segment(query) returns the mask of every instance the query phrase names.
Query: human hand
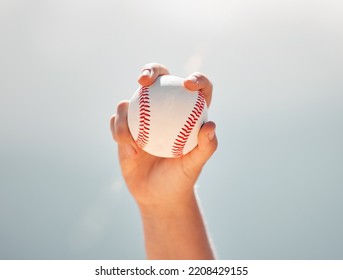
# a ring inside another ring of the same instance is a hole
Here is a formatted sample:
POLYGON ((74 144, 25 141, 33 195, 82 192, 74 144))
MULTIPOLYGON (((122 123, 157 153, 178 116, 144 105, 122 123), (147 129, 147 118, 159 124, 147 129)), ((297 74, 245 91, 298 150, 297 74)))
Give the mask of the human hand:
MULTIPOLYGON (((121 101, 117 107, 117 113, 111 117, 110 123, 113 138, 118 144, 118 152, 122 173, 130 192, 141 207, 149 206, 168 205, 176 205, 194 195, 193 187, 204 165, 217 148, 217 139, 215 133, 215 123, 209 121, 203 125, 198 134, 198 146, 194 148, 191 152, 179 158, 164 158, 156 157, 147 153, 138 147, 131 135, 127 123, 128 101, 121 101)), ((194 73, 184 80, 184 86, 191 91, 200 91, 204 94, 207 106, 210 106, 212 94, 212 85, 206 76, 200 73, 194 73)), ((143 86, 148 86, 152 84, 158 76, 169 74, 168 70, 163 65, 154 63, 155 64, 147 64, 143 69, 137 81, 143 86)))

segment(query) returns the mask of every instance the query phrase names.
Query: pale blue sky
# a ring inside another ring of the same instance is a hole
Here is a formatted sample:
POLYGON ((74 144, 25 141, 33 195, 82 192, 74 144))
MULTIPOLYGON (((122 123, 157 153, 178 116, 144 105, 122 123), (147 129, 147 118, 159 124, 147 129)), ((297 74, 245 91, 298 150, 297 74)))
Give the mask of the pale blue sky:
POLYGON ((174 75, 185 77, 195 71, 205 72, 214 83, 214 95, 208 118, 216 122, 220 147, 205 168, 198 182, 198 192, 207 226, 219 258, 224 259, 343 259, 343 203, 343 191, 343 78, 343 3, 337 0, 299 1, 237 1, 180 1, 51 0, 45 1, 0 0, 0 129, 0 259, 143 259, 145 255, 139 213, 121 178, 116 152, 109 130, 109 118, 120 100, 129 99, 138 86, 136 80, 142 66, 150 61, 164 63, 174 75))

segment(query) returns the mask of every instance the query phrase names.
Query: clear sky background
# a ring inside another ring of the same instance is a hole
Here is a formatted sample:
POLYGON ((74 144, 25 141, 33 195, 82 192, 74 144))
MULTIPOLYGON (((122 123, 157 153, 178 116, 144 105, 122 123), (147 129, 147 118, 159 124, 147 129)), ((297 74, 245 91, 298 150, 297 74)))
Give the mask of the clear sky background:
POLYGON ((74 0, 0 0, 0 259, 145 259, 141 221, 138 210, 121 177, 115 144, 109 132, 109 118, 115 112, 116 104, 123 99, 129 99, 138 86, 137 77, 144 64, 154 62, 164 63, 174 75, 185 77, 195 71, 200 71, 209 76, 214 85, 214 95, 208 118, 217 123, 219 148, 204 169, 198 183, 198 192, 204 217, 219 259, 343 259, 343 54, 343 2, 338 0, 282 0, 278 1, 264 0, 156 1, 74 0))

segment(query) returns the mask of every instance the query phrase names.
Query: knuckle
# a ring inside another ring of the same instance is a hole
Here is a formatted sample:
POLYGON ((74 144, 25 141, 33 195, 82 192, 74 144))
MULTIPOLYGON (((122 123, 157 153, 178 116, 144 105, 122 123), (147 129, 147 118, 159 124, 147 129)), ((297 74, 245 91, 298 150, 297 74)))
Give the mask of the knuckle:
POLYGON ((113 125, 113 131, 112 131, 114 139, 118 142, 126 136, 128 129, 127 120, 126 115, 127 117, 127 113, 129 102, 125 100, 124 100, 117 104, 117 113, 114 124, 113 125))
POLYGON ((209 78, 204 74, 200 72, 195 72, 191 75, 197 77, 199 82, 199 84, 203 85, 203 87, 206 87, 212 89, 213 87, 213 85, 209 78))
POLYGON ((162 74, 167 74, 169 73, 167 69, 163 64, 157 63, 149 63, 145 65, 143 69, 148 69, 152 71, 154 75, 156 75, 158 76, 162 74))
POLYGON ((123 136, 126 132, 126 124, 123 122, 117 122, 115 128, 115 134, 114 132, 116 139, 121 138, 121 136, 123 136))
POLYGON ((202 74, 203 75, 199 76, 199 80, 200 79, 202 83, 209 85, 213 85, 212 84, 208 77, 202 74))
POLYGON ((127 110, 129 102, 130 101, 124 100, 122 100, 122 101, 118 103, 117 108, 117 113, 119 116, 121 112, 122 113, 126 110, 127 110))
POLYGON ((157 63, 147 63, 149 64, 145 64, 143 68, 143 70, 149 69, 150 70, 155 71, 159 68, 159 64, 157 63))
POLYGON ((204 76, 205 75, 200 72, 195 72, 193 73, 192 74, 192 75, 197 77, 200 78, 204 76))
POLYGON ((115 127, 115 129, 113 135, 114 139, 118 142, 125 142, 128 137, 130 137, 130 133, 128 127, 127 122, 122 120, 123 121, 117 121, 115 127))

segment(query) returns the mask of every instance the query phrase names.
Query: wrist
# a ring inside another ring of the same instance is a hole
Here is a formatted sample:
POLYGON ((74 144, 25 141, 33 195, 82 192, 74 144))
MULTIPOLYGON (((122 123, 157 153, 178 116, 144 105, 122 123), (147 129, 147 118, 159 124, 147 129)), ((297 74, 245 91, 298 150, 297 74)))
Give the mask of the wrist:
POLYGON ((145 204, 139 204, 140 211, 142 218, 146 250, 148 259, 213 259, 214 257, 208 239, 205 228, 198 205, 196 194, 192 191, 177 199, 164 200, 163 203, 145 204))
POLYGON ((195 204, 197 206, 197 202, 196 195, 193 188, 187 191, 180 193, 174 193, 174 194, 162 197, 156 197, 153 199, 146 201, 137 201, 139 209, 143 218, 162 217, 167 217, 181 215, 186 211, 189 212, 189 209, 193 209, 195 204))

